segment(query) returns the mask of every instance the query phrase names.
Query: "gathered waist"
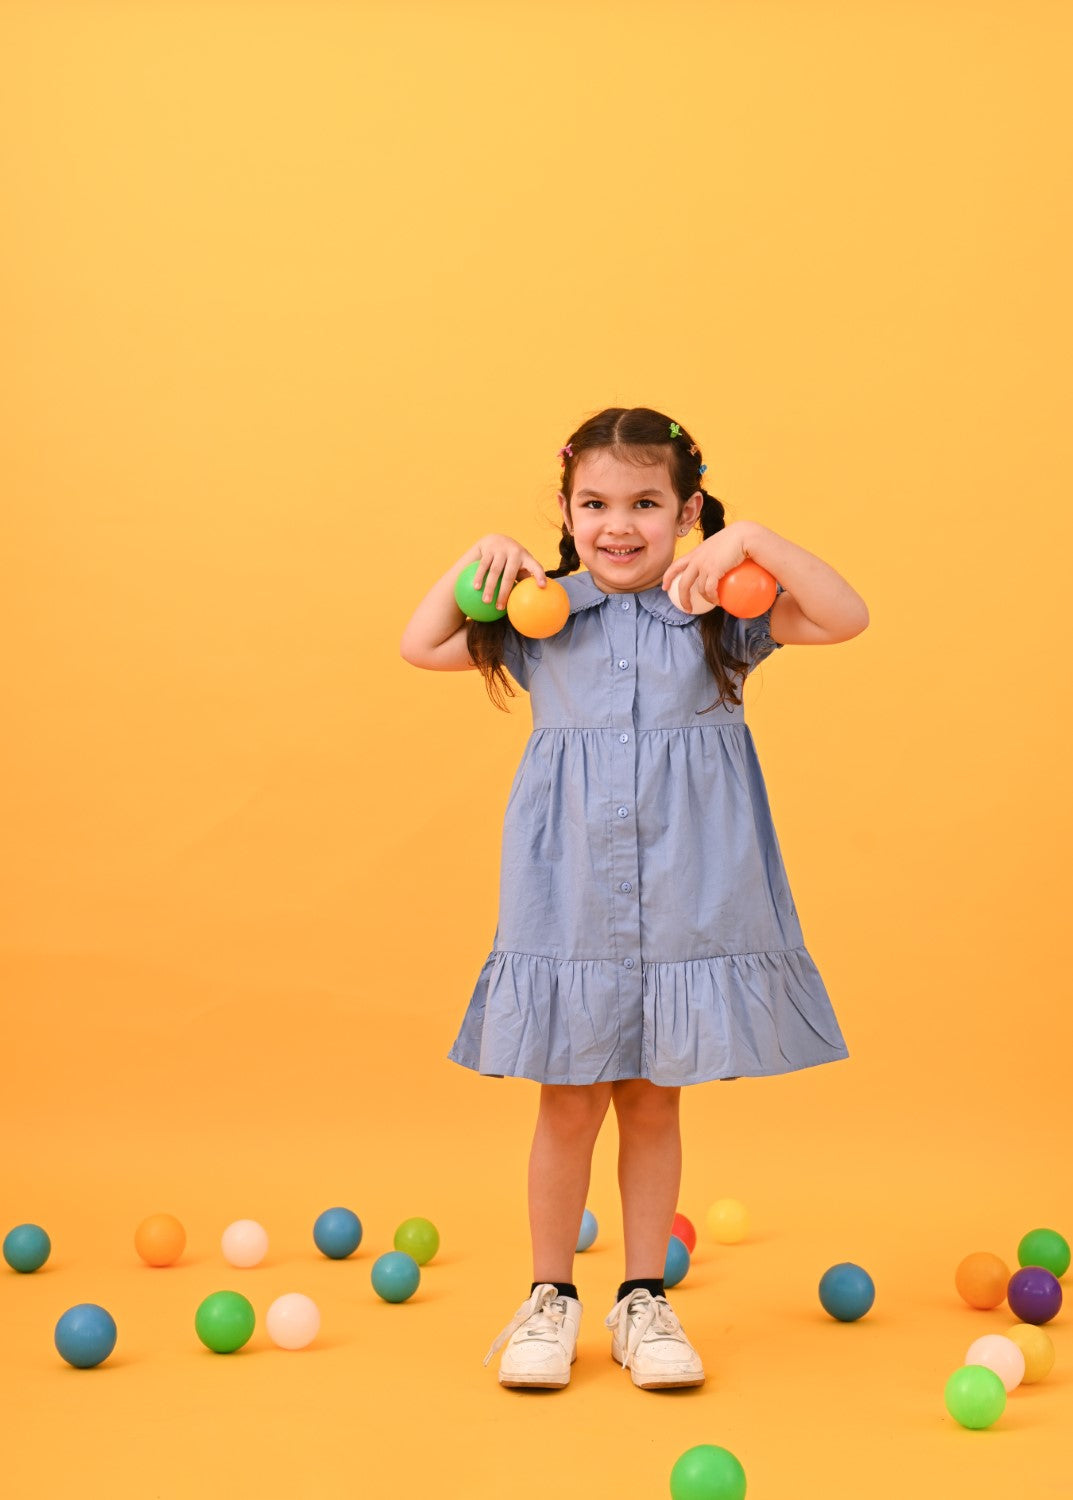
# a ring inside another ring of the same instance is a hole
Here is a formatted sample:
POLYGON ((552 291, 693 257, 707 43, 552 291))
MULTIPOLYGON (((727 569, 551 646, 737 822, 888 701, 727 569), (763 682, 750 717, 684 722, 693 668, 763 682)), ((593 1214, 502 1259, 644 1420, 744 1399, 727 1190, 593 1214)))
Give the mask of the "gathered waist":
POLYGON ((633 723, 589 725, 533 722, 533 732, 572 733, 615 736, 625 732, 640 735, 652 735, 674 733, 686 730, 717 730, 747 727, 744 715, 724 715, 718 720, 712 715, 698 715, 693 719, 683 723, 650 725, 637 725, 633 723))

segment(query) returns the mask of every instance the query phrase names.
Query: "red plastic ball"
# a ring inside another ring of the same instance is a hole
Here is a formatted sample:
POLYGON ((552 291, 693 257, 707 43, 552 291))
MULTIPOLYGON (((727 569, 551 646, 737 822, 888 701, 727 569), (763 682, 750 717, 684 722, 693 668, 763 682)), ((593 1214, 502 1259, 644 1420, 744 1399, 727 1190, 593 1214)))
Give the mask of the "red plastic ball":
POLYGON ((678 1211, 674 1217, 671 1233, 685 1244, 691 1255, 695 1251, 697 1240, 697 1232, 691 1221, 678 1211))

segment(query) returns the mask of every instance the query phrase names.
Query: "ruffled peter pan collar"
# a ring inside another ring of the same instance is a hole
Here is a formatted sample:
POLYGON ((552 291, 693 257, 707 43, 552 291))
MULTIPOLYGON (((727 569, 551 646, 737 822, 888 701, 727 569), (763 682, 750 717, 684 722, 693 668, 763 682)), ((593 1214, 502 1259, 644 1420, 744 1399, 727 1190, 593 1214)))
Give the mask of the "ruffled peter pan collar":
POLYGON ((576 614, 587 609, 605 604, 608 600, 626 597, 634 598, 647 612, 665 623, 676 626, 686 626, 695 624, 698 617, 679 610, 664 591, 658 586, 629 596, 605 594, 596 584, 589 572, 579 572, 558 579, 567 592, 570 603, 570 615, 576 614))

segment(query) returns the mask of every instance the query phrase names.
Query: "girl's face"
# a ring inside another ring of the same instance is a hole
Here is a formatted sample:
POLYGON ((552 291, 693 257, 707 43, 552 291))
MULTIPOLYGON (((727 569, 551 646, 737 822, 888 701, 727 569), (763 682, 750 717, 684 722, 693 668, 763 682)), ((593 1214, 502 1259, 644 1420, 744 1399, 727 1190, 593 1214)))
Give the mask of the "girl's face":
POLYGON ((614 457, 608 449, 591 450, 580 455, 575 466, 573 496, 569 504, 560 492, 559 499, 564 519, 574 536, 578 557, 604 593, 639 592, 657 585, 673 559, 678 529, 691 527, 699 515, 704 498, 697 491, 681 508, 664 463, 642 466, 614 457))

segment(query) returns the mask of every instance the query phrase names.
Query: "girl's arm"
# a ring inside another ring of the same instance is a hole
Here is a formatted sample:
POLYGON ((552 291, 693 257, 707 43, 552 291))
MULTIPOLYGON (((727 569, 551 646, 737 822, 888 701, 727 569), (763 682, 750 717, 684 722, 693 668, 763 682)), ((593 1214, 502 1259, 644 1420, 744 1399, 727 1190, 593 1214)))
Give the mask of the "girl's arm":
POLYGON ((867 605, 846 580, 821 559, 758 523, 738 520, 704 541, 685 557, 674 562, 663 577, 664 589, 678 576, 680 597, 688 600, 695 585, 706 598, 716 600, 718 583, 722 575, 748 558, 770 571, 784 588, 771 609, 770 637, 781 644, 835 644, 860 634, 870 622, 867 605))
POLYGON ((502 579, 496 603, 503 608, 516 578, 527 574, 535 578, 541 588, 545 586, 546 576, 539 562, 517 542, 506 536, 489 534, 478 541, 435 583, 419 604, 404 631, 400 647, 403 658, 413 665, 432 670, 465 670, 473 667, 466 640, 466 619, 455 601, 454 586, 460 572, 469 564, 479 560, 473 584, 478 588, 484 583, 483 596, 486 602, 492 602, 494 582, 502 573, 502 579))

